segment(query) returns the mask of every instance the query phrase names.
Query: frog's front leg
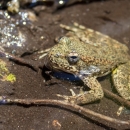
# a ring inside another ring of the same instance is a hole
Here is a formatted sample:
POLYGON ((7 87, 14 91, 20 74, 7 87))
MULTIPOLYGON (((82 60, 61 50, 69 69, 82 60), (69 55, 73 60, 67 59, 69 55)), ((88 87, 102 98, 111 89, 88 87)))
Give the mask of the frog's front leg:
POLYGON ((49 48, 38 52, 39 54, 43 54, 39 56, 39 59, 41 59, 47 55, 51 48, 49 48))
POLYGON ((101 85, 96 78, 97 77, 80 77, 86 86, 87 85, 90 89, 89 91, 85 91, 79 94, 75 95, 73 93, 73 96, 59 96, 65 98, 65 102, 66 101, 70 103, 79 104, 84 104, 88 103, 101 99, 104 95, 101 85))

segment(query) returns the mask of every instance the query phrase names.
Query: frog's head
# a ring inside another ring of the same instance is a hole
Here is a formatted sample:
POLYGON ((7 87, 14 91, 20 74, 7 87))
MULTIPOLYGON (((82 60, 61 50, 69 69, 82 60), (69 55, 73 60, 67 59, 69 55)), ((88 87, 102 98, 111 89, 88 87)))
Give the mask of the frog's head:
POLYGON ((72 40, 68 37, 60 37, 62 38, 58 39, 58 44, 56 45, 51 49, 46 57, 45 64, 47 67, 53 70, 57 70, 66 72, 75 74, 79 71, 76 69, 77 64, 80 59, 78 53, 75 51, 74 46, 72 40))

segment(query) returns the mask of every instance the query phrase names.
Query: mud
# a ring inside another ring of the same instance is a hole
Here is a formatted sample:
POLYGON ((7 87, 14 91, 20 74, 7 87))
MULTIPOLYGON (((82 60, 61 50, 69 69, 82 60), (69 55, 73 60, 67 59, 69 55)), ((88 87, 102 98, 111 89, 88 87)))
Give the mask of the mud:
MULTIPOLYGON (((66 31, 60 28, 59 25, 60 23, 70 25, 74 22, 84 25, 89 28, 96 30, 108 35, 117 40, 125 44, 130 48, 129 38, 130 30, 130 4, 129 0, 108 0, 110 1, 94 2, 87 4, 76 4, 57 11, 52 13, 46 9, 37 13, 37 18, 38 20, 33 23, 37 28, 30 29, 25 26, 19 26, 20 30, 25 34, 27 39, 25 45, 22 49, 18 49, 15 51, 15 55, 21 56, 24 58, 30 60, 36 59, 37 55, 26 52, 32 52, 36 50, 42 50, 51 47, 56 44, 54 41, 55 37, 65 35, 66 31), (44 37, 43 39, 40 37, 44 37)), ((0 105, 0 130, 59 130, 57 129, 64 130, 95 130, 93 129, 101 130, 130 129, 130 126, 121 126, 118 124, 114 124, 94 118, 90 116, 85 117, 79 114, 63 109, 59 107, 51 106, 33 106, 7 105, 0 105), (54 120, 56 120, 60 123, 61 127, 56 127, 54 124, 54 120)), ((78 84, 68 81, 64 80, 56 79, 55 78, 47 83, 48 81, 45 82, 46 76, 43 75, 43 71, 41 70, 37 73, 30 68, 13 62, 8 60, 11 72, 15 74, 17 78, 17 80, 14 84, 10 84, 2 82, 1 81, 1 85, 5 85, 2 88, 1 95, 5 95, 12 98, 20 98, 27 99, 25 98, 48 99, 59 99, 56 94, 70 95, 69 89, 71 88, 76 92, 80 91, 74 87, 78 84)), ((130 115, 124 113, 117 117, 116 113, 120 105, 108 98, 104 97, 101 101, 86 105, 82 106, 85 108, 88 108, 96 112, 115 118, 122 120, 130 120, 130 115)), ((110 74, 108 76, 100 80, 102 86, 110 90, 114 89, 112 88, 110 81, 110 74)), ((11 52, 14 50, 14 47, 10 48, 5 48, 6 51, 11 52)), ((43 60, 34 61, 39 64, 42 64, 43 60)))

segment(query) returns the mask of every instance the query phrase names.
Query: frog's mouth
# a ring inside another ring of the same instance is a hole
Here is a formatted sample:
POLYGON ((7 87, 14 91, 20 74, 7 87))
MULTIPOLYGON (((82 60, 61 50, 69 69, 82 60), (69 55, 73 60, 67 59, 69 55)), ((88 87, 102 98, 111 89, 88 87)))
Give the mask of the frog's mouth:
POLYGON ((55 67, 54 63, 51 62, 48 55, 47 54, 44 58, 44 66, 48 68, 49 70, 58 72, 65 71, 61 69, 59 69, 56 67, 55 67))
MULTIPOLYGON (((72 75, 78 74, 78 71, 75 66, 74 63, 71 63, 71 65, 68 61, 68 65, 65 65, 61 63, 58 64, 51 61, 49 55, 46 55, 44 58, 44 66, 48 68, 49 70, 57 72, 64 72, 74 74, 72 75)), ((77 63, 77 58, 76 61, 77 63)), ((74 58, 75 60, 75 57, 74 58)))
POLYGON ((44 67, 45 65, 48 69, 53 70, 51 62, 49 59, 48 55, 47 54, 44 58, 44 67))

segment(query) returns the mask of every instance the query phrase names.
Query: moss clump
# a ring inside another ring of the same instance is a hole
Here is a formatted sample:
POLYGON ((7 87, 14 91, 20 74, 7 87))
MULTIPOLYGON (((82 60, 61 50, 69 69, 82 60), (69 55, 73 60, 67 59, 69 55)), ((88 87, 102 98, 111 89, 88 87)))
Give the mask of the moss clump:
POLYGON ((13 74, 9 72, 11 71, 8 70, 6 62, 4 62, 1 58, 0 60, 0 80, 3 81, 8 81, 12 83, 16 81, 16 76, 13 74))
POLYGON ((12 82, 12 83, 16 81, 16 76, 15 75, 10 73, 11 74, 7 75, 6 80, 12 82))

